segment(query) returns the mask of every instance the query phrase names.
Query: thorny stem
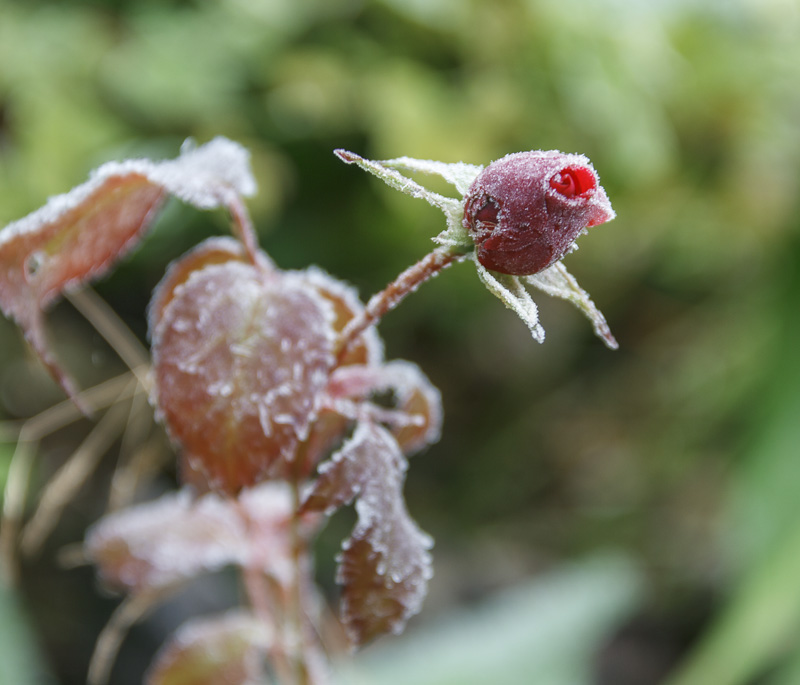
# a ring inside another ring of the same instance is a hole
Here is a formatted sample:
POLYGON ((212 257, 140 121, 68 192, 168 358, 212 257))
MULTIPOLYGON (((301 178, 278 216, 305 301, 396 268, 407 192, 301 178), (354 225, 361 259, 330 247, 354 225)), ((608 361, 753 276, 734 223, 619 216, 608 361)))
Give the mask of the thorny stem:
POLYGON ((372 296, 367 304, 363 313, 353 318, 343 330, 337 343, 337 362, 341 362, 350 346, 360 334, 397 306, 404 298, 413 292, 422 284, 456 261, 464 259, 466 255, 447 246, 436 248, 416 263, 404 271, 381 291, 372 296))

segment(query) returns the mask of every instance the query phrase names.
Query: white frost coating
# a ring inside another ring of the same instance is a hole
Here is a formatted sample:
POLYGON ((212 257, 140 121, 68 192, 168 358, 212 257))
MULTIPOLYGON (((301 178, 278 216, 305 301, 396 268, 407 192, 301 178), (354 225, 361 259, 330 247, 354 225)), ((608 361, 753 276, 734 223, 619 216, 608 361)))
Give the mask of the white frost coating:
POLYGON ((135 506, 104 517, 88 531, 85 543, 86 554, 99 565, 104 576, 112 582, 132 589, 147 590, 161 588, 205 572, 217 570, 228 564, 242 562, 248 549, 247 532, 241 518, 228 500, 209 494, 195 501, 187 491, 166 495, 155 501, 135 506))
MULTIPOLYGON (((358 519, 352 534, 343 544, 338 560, 337 582, 343 585, 343 621, 353 640, 359 642, 362 624, 378 623, 385 617, 392 631, 400 633, 409 617, 418 613, 427 590, 427 581, 432 575, 430 550, 433 540, 418 528, 407 512, 402 495, 402 490, 407 462, 393 436, 383 428, 373 423, 359 422, 353 435, 332 458, 321 467, 315 490, 327 494, 323 500, 327 512, 358 497, 355 505, 358 519), (368 615, 372 607, 397 605, 384 617, 368 615), (356 543, 366 543, 369 549, 366 559, 362 558, 362 546, 356 543)), ((313 499, 315 493, 312 489, 308 499, 313 499)))
POLYGON ((400 426, 404 423, 409 426, 427 424, 426 431, 408 445, 402 445, 406 453, 414 452, 427 445, 437 442, 440 437, 443 416, 441 394, 416 364, 402 360, 397 360, 375 367, 357 365, 341 367, 334 371, 328 385, 332 409, 342 408, 345 416, 352 416, 353 408, 347 404, 337 405, 336 401, 345 398, 364 400, 372 394, 390 391, 394 393, 396 410, 381 412, 379 407, 366 403, 366 414, 380 421, 384 414, 388 422, 400 426), (424 399, 424 415, 410 413, 413 409, 405 407, 417 393, 424 399))
POLYGON ((185 145, 179 157, 173 160, 157 162, 146 159, 135 159, 108 162, 92 172, 89 180, 66 193, 51 197, 44 206, 23 218, 9 224, 0 233, 0 246, 22 234, 36 232, 46 225, 57 222, 65 213, 79 206, 111 177, 139 174, 185 202, 202 209, 211 209, 225 204, 231 192, 248 197, 254 195, 257 188, 249 163, 250 154, 244 147, 223 137, 216 137, 212 141, 191 150, 185 145))
POLYGON ((183 201, 201 209, 210 209, 225 205, 231 192, 247 197, 254 195, 257 188, 250 166, 250 153, 241 145, 223 137, 218 137, 198 147, 185 143, 177 159, 159 162, 152 162, 148 160, 129 160, 121 162, 111 162, 100 167, 92 176, 103 178, 113 175, 129 173, 140 173, 183 201))
POLYGON ((491 292, 501 300, 506 306, 517 314, 529 328, 533 337, 537 342, 542 343, 545 337, 545 331, 539 323, 537 306, 523 286, 517 277, 491 272, 486 269, 475 259, 476 269, 481 280, 491 292))
POLYGON ((448 163, 430 160, 422 160, 406 157, 402 157, 381 162, 386 166, 397 169, 403 169, 414 172, 420 172, 439 176, 447 182, 453 185, 460 194, 464 195, 482 170, 482 166, 462 162, 448 163))
POLYGON ((597 308, 586 292, 579 286, 576 280, 566 269, 562 262, 558 262, 549 268, 534 275, 521 278, 527 283, 552 296, 564 299, 573 303, 589 318, 593 325, 594 331, 605 343, 610 349, 617 349, 618 345, 603 315, 597 308))

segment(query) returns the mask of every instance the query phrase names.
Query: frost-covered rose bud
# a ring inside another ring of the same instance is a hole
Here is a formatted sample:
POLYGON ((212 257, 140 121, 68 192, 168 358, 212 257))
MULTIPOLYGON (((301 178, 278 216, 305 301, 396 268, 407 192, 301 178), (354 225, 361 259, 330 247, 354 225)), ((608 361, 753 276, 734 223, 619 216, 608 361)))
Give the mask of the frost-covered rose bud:
POLYGON ((561 259, 570 249, 577 237, 585 228, 606 222, 614 218, 615 214, 591 164, 585 156, 554 151, 531 151, 510 154, 492 163, 478 175, 466 195, 463 223, 475 243, 478 261, 487 269, 511 275, 529 275, 538 273, 561 259))

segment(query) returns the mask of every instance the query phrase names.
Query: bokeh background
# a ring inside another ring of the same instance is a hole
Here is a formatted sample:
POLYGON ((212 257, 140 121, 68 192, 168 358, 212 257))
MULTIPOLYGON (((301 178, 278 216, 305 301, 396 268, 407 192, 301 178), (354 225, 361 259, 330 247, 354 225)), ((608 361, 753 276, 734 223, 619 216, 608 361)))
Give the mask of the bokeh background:
MULTIPOLYGON (((423 684, 793 685, 800 682, 800 157, 800 7, 795 0, 574 0, 568 3, 528 0, 0 0, 0 226, 78 183, 102 161, 131 156, 174 157, 183 139, 226 135, 251 149, 260 192, 250 203, 262 245, 285 269, 317 264, 370 295, 431 248, 430 238, 443 228, 441 213, 336 160, 331 151, 341 146, 373 158, 405 156, 484 164, 511 151, 543 148, 585 153, 594 161, 619 218, 590 232, 566 263, 608 318, 621 346, 608 352, 579 313, 565 303, 538 298, 548 340, 537 346, 522 323, 482 288, 469 265, 458 265, 423 288, 380 324, 388 356, 415 360, 442 390, 446 416, 442 442, 413 459, 405 490, 412 515, 436 538, 434 578, 425 608, 402 638, 387 638, 365 651, 341 682, 423 684)), ((80 490, 42 552, 23 561, 21 585, 0 595, 0 682, 82 684, 94 640, 118 600, 97 593, 90 568, 61 568, 58 554, 104 511, 115 448, 80 490)), ((139 251, 96 288, 144 341, 146 301, 168 262, 207 235, 226 232, 225 216, 199 213, 173 201, 139 251)), ((0 322, 0 421, 28 418, 61 400, 9 321, 0 322)), ((188 615, 236 599, 224 573, 214 583, 167 605, 131 632, 112 682, 136 683, 164 635, 188 615)), ((119 362, 97 334, 65 303, 49 317, 60 355, 86 387, 120 371, 119 362)), ((91 427, 81 422, 41 443, 28 498, 32 514, 40 488, 91 427)), ((332 592, 333 555, 350 522, 346 514, 333 519, 317 551, 320 583, 332 592)), ((175 487, 170 460, 142 497, 175 487)), ((5 479, 14 445, 0 442, 0 481, 5 479)))

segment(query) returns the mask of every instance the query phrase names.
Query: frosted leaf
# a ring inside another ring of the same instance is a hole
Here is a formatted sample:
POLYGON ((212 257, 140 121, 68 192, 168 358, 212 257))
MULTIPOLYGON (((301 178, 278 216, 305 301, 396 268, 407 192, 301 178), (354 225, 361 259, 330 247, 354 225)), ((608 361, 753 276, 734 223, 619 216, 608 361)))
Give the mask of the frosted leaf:
POLYGON ((156 404, 173 440, 184 450, 186 464, 194 473, 190 480, 204 479, 209 489, 232 494, 261 480, 285 476, 290 463, 294 460, 298 444, 306 440, 317 414, 319 401, 333 363, 333 313, 330 304, 298 274, 274 272, 269 274, 249 264, 231 261, 198 269, 172 291, 173 295, 152 330, 156 404))
POLYGON ((578 284, 576 280, 566 269, 562 262, 558 262, 549 268, 532 276, 523 277, 524 281, 550 295, 570 301, 574 304, 589 318, 593 325, 594 331, 610 349, 618 349, 618 344, 611 331, 604 317, 587 294, 578 284))
POLYGON ((338 149, 333 152, 344 162, 350 164, 355 164, 384 181, 388 185, 410 196, 423 199, 432 205, 444 211, 454 200, 429 190, 423 186, 388 166, 386 162, 370 160, 365 159, 354 153, 342 149, 338 149))
POLYGON ((500 299, 506 306, 517 314, 529 328, 535 340, 540 343, 544 342, 545 333, 539 322, 537 306, 520 281, 518 277, 489 271, 476 261, 476 267, 480 278, 489 291, 500 299))
POLYGON ((483 168, 482 166, 461 162, 455 163, 447 163, 430 160, 420 160, 407 157, 402 157, 381 162, 386 166, 397 169, 403 169, 414 172, 420 172, 439 176, 448 183, 452 184, 461 195, 465 194, 483 168))
POLYGON ((215 571, 228 564, 240 562, 247 547, 247 533, 241 517, 231 505, 231 501, 222 499, 212 493, 194 501, 188 491, 165 495, 157 500, 125 509, 105 516, 87 531, 85 546, 87 557, 98 566, 99 576, 109 586, 137 593, 142 593, 167 587, 191 578, 201 573, 215 571))
POLYGON ((409 418, 403 425, 397 426, 391 430, 404 453, 411 454, 438 440, 440 436, 442 416, 441 393, 422 372, 417 365, 406 361, 393 361, 380 366, 354 366, 338 368, 332 373, 327 392, 333 397, 343 397, 352 399, 365 400, 373 395, 389 392, 393 394, 393 407, 409 418))
POLYGON ((257 186, 250 167, 250 153, 246 148, 224 137, 217 137, 207 143, 196 148, 191 140, 184 144, 179 157, 174 160, 153 163, 146 160, 131 160, 119 163, 113 162, 101 167, 97 173, 119 173, 117 169, 130 168, 143 174, 183 201, 200 209, 211 209, 227 205, 231 194, 246 197, 254 196, 257 186))
MULTIPOLYGON (((331 276, 319 268, 311 267, 301 272, 295 272, 301 277, 333 305, 335 318, 333 326, 334 331, 338 334, 345 328, 346 324, 356 316, 362 314, 365 308, 359 297, 355 288, 331 276)), ((374 327, 370 327, 361 333, 358 338, 349 345, 347 352, 339 362, 342 366, 352 364, 379 364, 383 359, 383 343, 374 327)))
POLYGON ((265 625, 250 613, 243 611, 232 611, 219 616, 191 619, 180 626, 165 645, 160 649, 146 674, 144 682, 148 685, 248 685, 258 682, 264 682, 266 675, 263 668, 263 653, 274 640, 274 627, 265 625))
POLYGON ((320 476, 305 499, 304 509, 330 512, 356 498, 357 523, 340 554, 337 582, 342 585, 342 622, 353 643, 359 645, 387 632, 400 633, 408 619, 420 610, 432 572, 429 550, 433 541, 417 527, 406 510, 402 490, 407 464, 394 437, 382 427, 371 423, 361 422, 353 435, 331 459, 320 467, 320 476))
POLYGON ((223 138, 218 138, 205 145, 183 153, 175 160, 156 162, 144 159, 108 163, 93 172, 89 180, 66 193, 52 198, 40 209, 6 226, 0 233, 0 309, 20 325, 28 341, 66 392, 74 396, 74 386, 49 352, 40 313, 65 290, 102 276, 117 261, 133 248, 155 218, 167 194, 171 193, 196 206, 205 209, 227 204, 231 198, 255 193, 255 184, 249 168, 248 152, 239 145, 223 138))
POLYGON ((156 323, 162 319, 165 307, 172 299, 176 288, 185 282, 192 273, 206 266, 232 261, 247 262, 247 255, 244 247, 240 241, 229 237, 213 237, 204 241, 170 264, 164 276, 158 284, 148 307, 148 324, 151 331, 155 331, 156 323))

